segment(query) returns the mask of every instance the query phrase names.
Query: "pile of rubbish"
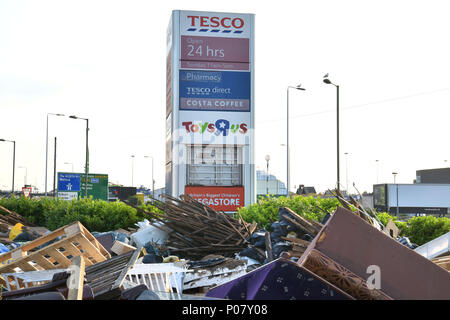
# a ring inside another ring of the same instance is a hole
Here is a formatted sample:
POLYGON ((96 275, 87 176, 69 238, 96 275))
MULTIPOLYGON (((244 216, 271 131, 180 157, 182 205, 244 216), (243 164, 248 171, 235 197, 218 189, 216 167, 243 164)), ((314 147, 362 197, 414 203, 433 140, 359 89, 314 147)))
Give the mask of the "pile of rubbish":
POLYGON ((450 299, 450 250, 442 248, 446 235, 418 248, 407 239, 398 237, 399 232, 392 220, 384 227, 372 212, 368 212, 351 198, 348 202, 337 190, 336 195, 342 205, 333 213, 326 212, 325 218, 320 222, 307 219, 288 208, 279 208, 278 220, 271 224, 269 231, 223 212, 219 212, 187 196, 183 196, 179 199, 167 196, 165 202, 154 200, 153 205, 165 214, 146 211, 127 203, 149 217, 136 224, 136 229, 121 229, 101 233, 88 231, 79 221, 53 231, 32 225, 16 213, 0 206, 0 295, 3 300, 213 300, 219 299, 242 300, 312 299, 339 300, 450 299))

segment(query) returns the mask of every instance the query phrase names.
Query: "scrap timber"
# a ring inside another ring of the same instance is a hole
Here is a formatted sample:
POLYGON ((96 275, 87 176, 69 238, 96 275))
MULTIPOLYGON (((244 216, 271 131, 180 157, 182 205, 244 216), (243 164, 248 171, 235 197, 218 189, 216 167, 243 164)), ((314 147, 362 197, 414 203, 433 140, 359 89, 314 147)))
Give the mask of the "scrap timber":
POLYGON ((186 195, 180 197, 180 199, 165 195, 166 202, 162 202, 154 199, 153 205, 165 213, 163 215, 156 213, 146 211, 129 203, 126 204, 146 214, 154 221, 162 222, 167 227, 173 231, 169 233, 167 247, 172 252, 188 258, 196 258, 203 257, 208 254, 214 254, 218 252, 225 256, 230 256, 246 247, 248 243, 248 239, 257 227, 257 223, 248 224, 239 217, 239 219, 234 218, 221 211, 216 211, 210 207, 203 204, 186 195))

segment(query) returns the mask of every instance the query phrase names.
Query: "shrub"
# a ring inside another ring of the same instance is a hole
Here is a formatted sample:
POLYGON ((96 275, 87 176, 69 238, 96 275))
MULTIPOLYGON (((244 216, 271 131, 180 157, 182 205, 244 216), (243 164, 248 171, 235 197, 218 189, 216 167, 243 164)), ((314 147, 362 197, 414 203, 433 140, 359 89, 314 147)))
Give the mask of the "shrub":
POLYGON ((445 217, 438 218, 434 216, 419 216, 411 218, 408 222, 408 227, 405 232, 406 236, 408 236, 410 240, 418 245, 424 244, 450 231, 450 219, 445 217))
POLYGON ((278 198, 268 198, 259 200, 258 203, 237 209, 245 222, 257 222, 259 226, 269 230, 270 226, 273 222, 278 220, 278 213, 280 208, 287 207, 300 215, 320 222, 325 217, 326 213, 318 208, 319 207, 328 212, 333 213, 339 204, 338 200, 334 198, 328 198, 296 196, 289 198, 283 196, 278 198))
MULTIPOLYGON (((0 205, 18 213, 32 223, 53 230, 61 227, 76 221, 80 221, 89 231, 103 232, 132 227, 138 222, 147 217, 146 215, 120 201, 113 202, 109 202, 101 200, 85 199, 76 199, 68 201, 57 199, 43 198, 39 200, 20 197, 15 197, 8 199, 0 199, 0 205)), ((148 211, 160 212, 158 209, 150 205, 142 205, 142 208, 148 211)))

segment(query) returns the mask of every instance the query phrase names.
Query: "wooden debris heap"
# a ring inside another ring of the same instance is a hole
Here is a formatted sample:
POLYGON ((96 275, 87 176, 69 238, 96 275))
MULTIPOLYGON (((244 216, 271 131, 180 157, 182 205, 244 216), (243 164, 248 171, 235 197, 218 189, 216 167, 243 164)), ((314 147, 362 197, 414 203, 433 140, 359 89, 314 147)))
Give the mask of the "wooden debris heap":
MULTIPOLYGON (((181 195, 179 199, 166 195, 165 194, 166 202, 162 202, 155 199, 152 204, 157 208, 164 212, 164 214, 149 212, 142 209, 127 202, 127 204, 148 215, 153 221, 157 221, 162 223, 171 230, 166 246, 173 253, 189 259, 196 259, 201 258, 209 254, 220 254, 224 256, 231 256, 236 253, 247 247, 248 240, 257 227, 256 223, 250 224, 245 222, 242 218, 236 219, 229 215, 220 211, 216 211, 210 207, 205 205, 186 195, 181 195)), ((152 224, 153 226, 158 227, 158 225, 152 224)))
MULTIPOLYGON (((289 208, 285 207, 283 209, 289 213, 287 214, 282 214, 282 218, 283 218, 301 230, 301 231, 314 237, 319 233, 323 226, 322 224, 318 222, 301 216, 289 208)), ((288 251, 291 257, 300 257, 304 253, 310 242, 294 237, 286 236, 288 237, 281 237, 282 240, 290 242, 292 245, 292 250, 288 251)))

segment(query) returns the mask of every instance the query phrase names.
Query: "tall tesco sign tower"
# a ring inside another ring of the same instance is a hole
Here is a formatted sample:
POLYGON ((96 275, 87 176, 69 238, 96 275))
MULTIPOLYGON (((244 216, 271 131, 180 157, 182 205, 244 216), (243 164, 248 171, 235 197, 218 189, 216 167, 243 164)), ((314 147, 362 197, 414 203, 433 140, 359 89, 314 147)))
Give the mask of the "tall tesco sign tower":
POLYGON ((185 11, 175 10, 172 14, 167 32, 166 123, 166 193, 176 197, 186 194, 217 210, 232 212, 238 208, 255 202, 254 129, 254 14, 249 14, 185 11))

